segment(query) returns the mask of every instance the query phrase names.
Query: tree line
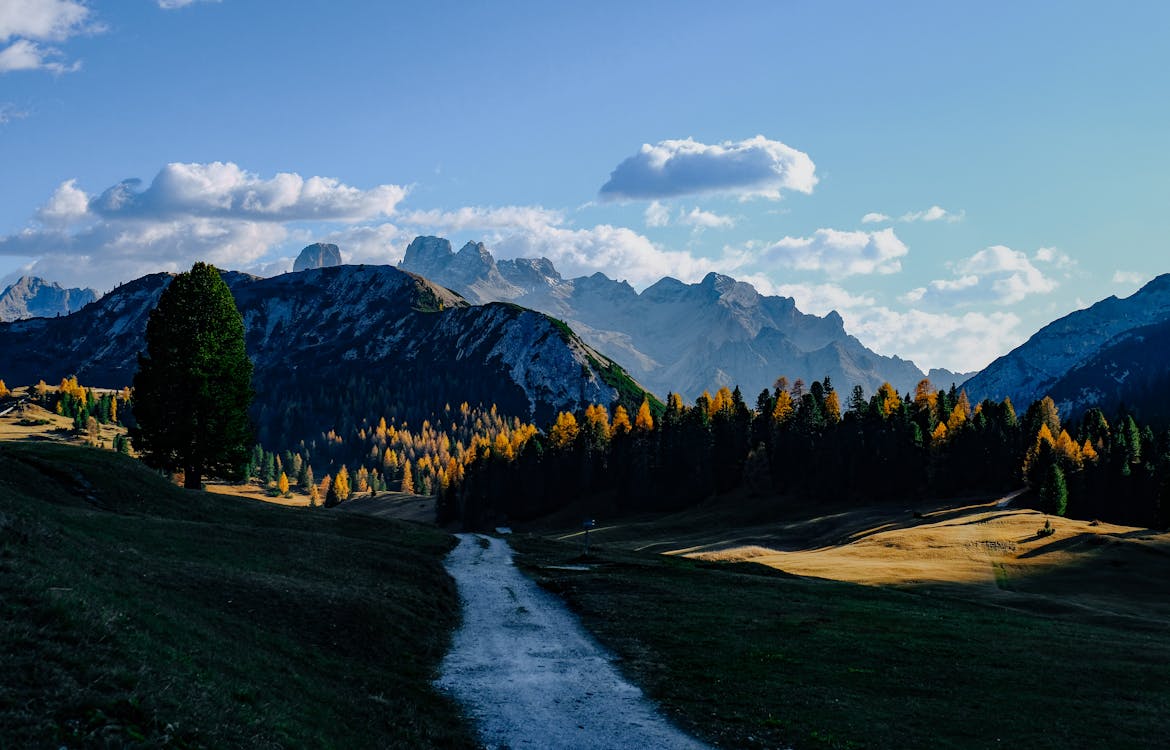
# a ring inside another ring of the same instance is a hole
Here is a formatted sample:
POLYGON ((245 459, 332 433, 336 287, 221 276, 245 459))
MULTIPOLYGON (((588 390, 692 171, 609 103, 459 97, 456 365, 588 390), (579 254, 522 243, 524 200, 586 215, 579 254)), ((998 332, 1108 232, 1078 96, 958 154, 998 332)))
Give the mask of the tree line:
POLYGON ((703 394, 689 407, 677 394, 669 394, 664 412, 656 419, 645 403, 633 421, 624 409, 594 405, 579 413, 562 412, 544 434, 536 433, 509 456, 490 451, 469 468, 463 482, 441 494, 441 521, 460 519, 473 527, 498 520, 532 518, 584 497, 592 499, 596 513, 681 509, 713 496, 737 492, 777 496, 777 501, 795 504, 888 502, 1006 491, 1026 485, 1031 504, 1048 513, 1162 528, 1170 524, 1170 431, 1157 435, 1124 410, 1108 419, 1100 409, 1091 409, 1080 419, 1064 425, 1051 398, 1038 399, 1020 417, 1009 399, 971 404, 963 391, 936 388, 926 379, 912 393, 900 394, 887 382, 870 397, 856 386, 843 401, 828 378, 808 384, 781 378, 749 405, 738 389, 703 394))

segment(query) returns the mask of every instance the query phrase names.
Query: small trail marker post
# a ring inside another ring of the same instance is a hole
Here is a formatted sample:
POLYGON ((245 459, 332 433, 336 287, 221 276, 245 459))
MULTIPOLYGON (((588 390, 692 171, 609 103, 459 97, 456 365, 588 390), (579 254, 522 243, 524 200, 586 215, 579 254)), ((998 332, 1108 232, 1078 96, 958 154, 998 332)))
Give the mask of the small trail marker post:
POLYGON ((589 554, 590 530, 596 526, 596 521, 593 519, 586 519, 582 525, 584 529, 584 546, 583 557, 587 558, 589 554))

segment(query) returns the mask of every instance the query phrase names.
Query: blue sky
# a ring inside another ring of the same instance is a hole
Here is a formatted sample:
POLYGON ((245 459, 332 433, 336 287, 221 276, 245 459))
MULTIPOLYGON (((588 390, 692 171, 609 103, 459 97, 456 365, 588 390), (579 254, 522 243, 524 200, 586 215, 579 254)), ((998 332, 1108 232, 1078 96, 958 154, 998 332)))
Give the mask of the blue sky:
POLYGON ((1126 295, 1170 266, 1170 4, 976 3, 422 3, 0 0, 0 280, 28 271, 65 283, 102 289, 153 270, 181 270, 197 259, 264 274, 286 271, 300 246, 321 238, 333 241, 354 261, 395 263, 415 233, 484 240, 498 257, 546 255, 568 276, 600 271, 642 287, 667 274, 693 282, 712 269, 752 282, 763 292, 793 295, 802 311, 840 310, 850 331, 879 352, 910 357, 923 367, 979 368, 1061 314, 1111 294, 1126 295))

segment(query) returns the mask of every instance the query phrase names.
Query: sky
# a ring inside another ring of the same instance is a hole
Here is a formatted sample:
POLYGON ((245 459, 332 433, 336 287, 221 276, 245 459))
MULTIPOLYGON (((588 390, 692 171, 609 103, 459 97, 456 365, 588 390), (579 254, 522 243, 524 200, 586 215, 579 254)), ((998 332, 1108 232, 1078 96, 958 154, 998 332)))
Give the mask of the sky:
POLYGON ((921 368, 979 369, 1057 317, 1113 294, 1126 297, 1170 265, 1170 3, 916 2, 473 2, 383 3, 229 0, 0 0, 0 284, 27 273, 102 291, 148 272, 185 270, 197 259, 266 276, 287 271, 300 248, 314 241, 336 242, 347 262, 397 263, 416 234, 483 241, 497 258, 548 256, 566 277, 602 272, 642 289, 665 275, 694 282, 713 270, 749 282, 763 293, 791 296, 805 313, 840 312, 850 333, 878 352, 913 359, 921 368))

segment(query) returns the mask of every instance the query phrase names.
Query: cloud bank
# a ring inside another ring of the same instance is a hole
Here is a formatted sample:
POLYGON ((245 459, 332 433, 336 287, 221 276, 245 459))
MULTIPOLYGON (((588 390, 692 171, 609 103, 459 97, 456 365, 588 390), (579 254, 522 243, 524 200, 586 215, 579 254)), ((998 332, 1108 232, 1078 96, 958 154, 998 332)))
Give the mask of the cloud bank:
POLYGON ((810 237, 786 237, 764 249, 760 254, 762 260, 797 270, 823 272, 836 277, 860 274, 890 274, 901 270, 901 258, 908 254, 908 248, 891 229, 870 232, 862 231, 843 231, 821 228, 810 237))
POLYGON ((281 173, 265 179, 232 163, 214 162, 205 164, 174 163, 164 166, 144 190, 140 180, 126 180, 92 196, 71 180, 62 183, 36 214, 36 223, 20 232, 0 237, 0 255, 37 259, 24 270, 68 283, 104 286, 153 271, 182 269, 199 259, 229 268, 245 270, 260 263, 276 247, 287 241, 312 240, 303 223, 350 225, 393 215, 408 189, 397 185, 379 185, 367 190, 349 186, 334 178, 281 173))
POLYGON ((662 141, 655 145, 644 144, 638 152, 620 163, 600 190, 601 198, 609 200, 650 200, 700 194, 726 194, 741 198, 762 197, 775 200, 780 198, 783 191, 811 193, 817 182, 814 163, 808 155, 785 144, 760 135, 747 140, 709 145, 691 139, 662 141))

